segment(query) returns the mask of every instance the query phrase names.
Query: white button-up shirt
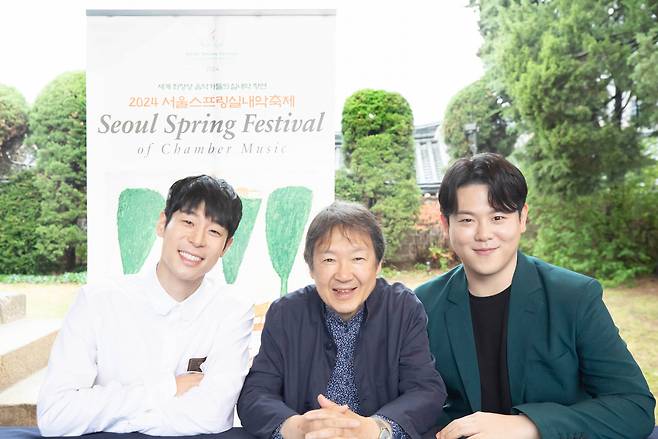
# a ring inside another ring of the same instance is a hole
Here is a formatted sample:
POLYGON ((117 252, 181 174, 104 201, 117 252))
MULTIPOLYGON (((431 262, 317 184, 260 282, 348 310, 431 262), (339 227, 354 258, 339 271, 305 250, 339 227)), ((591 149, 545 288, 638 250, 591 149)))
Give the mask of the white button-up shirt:
POLYGON ((82 288, 67 315, 53 347, 44 384, 41 390, 37 406, 39 428, 44 436, 77 435, 98 431, 119 432, 140 432, 153 435, 190 435, 225 431, 233 426, 234 407, 248 369, 248 349, 253 323, 253 307, 228 296, 228 286, 220 287, 206 277, 196 292, 182 302, 177 302, 163 290, 153 269, 145 274, 126 276, 112 283, 100 286, 88 285, 82 288), (201 367, 204 377, 200 384, 177 398, 175 377, 188 371, 189 359, 208 357, 201 367))

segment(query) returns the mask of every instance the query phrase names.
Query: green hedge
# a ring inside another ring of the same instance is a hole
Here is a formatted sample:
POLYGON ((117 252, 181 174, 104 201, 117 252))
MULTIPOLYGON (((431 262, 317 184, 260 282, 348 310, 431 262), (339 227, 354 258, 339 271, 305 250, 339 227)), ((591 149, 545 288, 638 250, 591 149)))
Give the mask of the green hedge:
POLYGON ((68 272, 63 274, 53 275, 39 275, 17 274, 0 274, 0 283, 9 284, 23 283, 36 284, 60 284, 64 283, 83 284, 87 282, 87 277, 86 272, 68 272))

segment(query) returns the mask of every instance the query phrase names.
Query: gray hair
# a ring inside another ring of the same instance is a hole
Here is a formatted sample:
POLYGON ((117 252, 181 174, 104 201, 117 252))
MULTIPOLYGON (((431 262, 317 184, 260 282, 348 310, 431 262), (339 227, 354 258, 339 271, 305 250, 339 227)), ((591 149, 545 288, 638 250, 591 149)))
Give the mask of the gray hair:
POLYGON ((332 231, 337 227, 341 229, 345 232, 350 230, 361 232, 369 236, 371 240, 375 254, 378 263, 382 261, 385 249, 385 240, 380 226, 375 216, 366 208, 360 204, 351 202, 341 201, 336 201, 321 211, 320 211, 312 221, 309 227, 306 237, 304 253, 304 259, 310 269, 313 269, 313 256, 316 245, 328 238, 332 231))

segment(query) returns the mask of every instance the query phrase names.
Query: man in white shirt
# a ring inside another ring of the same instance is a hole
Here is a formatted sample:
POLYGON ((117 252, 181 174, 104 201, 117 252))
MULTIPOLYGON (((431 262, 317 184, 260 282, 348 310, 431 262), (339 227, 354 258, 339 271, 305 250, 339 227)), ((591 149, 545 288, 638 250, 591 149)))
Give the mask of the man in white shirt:
POLYGON ((225 287, 220 288, 205 276, 229 248, 242 215, 242 201, 227 182, 204 175, 182 179, 172 185, 156 228, 157 235, 162 238, 162 252, 157 266, 103 285, 87 285, 81 289, 65 320, 52 351, 45 381, 37 403, 38 425, 43 436, 80 435, 93 432, 140 432, 153 435, 187 435, 221 432, 232 428, 234 407, 248 369, 248 347, 254 315, 251 306, 229 297, 225 287))

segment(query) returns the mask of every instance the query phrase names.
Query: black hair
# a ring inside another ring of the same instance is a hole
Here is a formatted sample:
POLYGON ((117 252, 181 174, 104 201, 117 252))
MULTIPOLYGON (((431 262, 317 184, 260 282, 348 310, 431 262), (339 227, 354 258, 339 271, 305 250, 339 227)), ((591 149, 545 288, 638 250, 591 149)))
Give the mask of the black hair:
POLYGON ((375 254, 378 263, 382 261, 385 249, 385 242, 381 228, 375 216, 365 207, 357 203, 341 201, 337 201, 320 211, 312 221, 309 227, 306 237, 304 253, 304 259, 309 267, 313 269, 313 256, 316 245, 328 239, 333 229, 339 227, 346 233, 351 230, 361 232, 369 236, 371 240, 375 254))
POLYGON ((526 200, 528 190, 525 178, 520 170, 499 154, 489 153, 481 153, 468 158, 462 158, 453 163, 444 175, 439 191, 438 196, 441 212, 447 218, 458 210, 457 201, 457 190, 462 187, 473 184, 485 184, 488 188, 488 200, 491 207, 496 211, 509 213, 517 211, 520 215, 526 200))
POLYGON ((169 223, 174 213, 178 211, 190 213, 202 203, 204 203, 205 216, 226 229, 228 233, 227 240, 233 236, 238 226, 242 216, 242 202, 230 184, 224 180, 205 175, 187 177, 177 181, 170 187, 164 211, 166 219, 165 225, 169 223))

